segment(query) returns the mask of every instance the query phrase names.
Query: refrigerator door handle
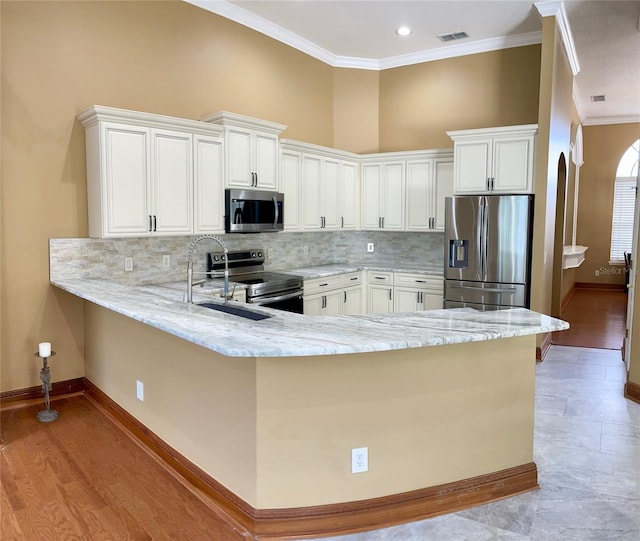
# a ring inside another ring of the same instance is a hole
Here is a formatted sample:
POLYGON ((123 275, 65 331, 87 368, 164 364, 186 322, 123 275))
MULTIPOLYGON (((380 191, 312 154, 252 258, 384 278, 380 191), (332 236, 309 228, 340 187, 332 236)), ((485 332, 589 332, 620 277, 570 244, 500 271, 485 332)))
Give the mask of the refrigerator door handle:
POLYGON ((488 277, 488 263, 489 223, 489 214, 487 202, 486 197, 483 200, 483 242, 482 246, 483 256, 482 266, 483 280, 487 281, 488 277))
POLYGON ((485 292, 490 293, 516 293, 517 289, 513 287, 499 288, 483 288, 472 286, 467 286, 461 285, 453 284, 449 286, 452 289, 461 289, 477 291, 485 292))

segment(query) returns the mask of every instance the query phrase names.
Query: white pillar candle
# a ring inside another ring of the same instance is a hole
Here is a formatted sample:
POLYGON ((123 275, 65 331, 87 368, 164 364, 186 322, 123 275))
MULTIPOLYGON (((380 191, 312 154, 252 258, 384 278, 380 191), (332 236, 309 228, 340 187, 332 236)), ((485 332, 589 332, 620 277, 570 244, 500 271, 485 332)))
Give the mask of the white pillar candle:
POLYGON ((39 344, 39 356, 43 358, 46 357, 50 357, 51 355, 51 343, 47 342, 44 342, 39 344))

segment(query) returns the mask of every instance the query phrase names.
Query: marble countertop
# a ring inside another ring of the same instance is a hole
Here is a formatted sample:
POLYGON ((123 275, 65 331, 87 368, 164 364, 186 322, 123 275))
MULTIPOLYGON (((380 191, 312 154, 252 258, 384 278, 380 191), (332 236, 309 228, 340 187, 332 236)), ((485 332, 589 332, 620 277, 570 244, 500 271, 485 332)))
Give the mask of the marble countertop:
MULTIPOLYGON (((497 339, 563 330, 570 326, 566 322, 524 309, 483 312, 467 309, 434 310, 421 312, 340 316, 307 316, 248 305, 239 305, 256 312, 271 315, 268 319, 253 321, 183 302, 184 288, 182 283, 130 286, 99 279, 69 279, 50 282, 55 286, 81 298, 221 354, 234 357, 265 357, 327 355, 392 350, 497 339)), ((212 284, 207 287, 194 289, 194 302, 211 301, 220 288, 212 284)))

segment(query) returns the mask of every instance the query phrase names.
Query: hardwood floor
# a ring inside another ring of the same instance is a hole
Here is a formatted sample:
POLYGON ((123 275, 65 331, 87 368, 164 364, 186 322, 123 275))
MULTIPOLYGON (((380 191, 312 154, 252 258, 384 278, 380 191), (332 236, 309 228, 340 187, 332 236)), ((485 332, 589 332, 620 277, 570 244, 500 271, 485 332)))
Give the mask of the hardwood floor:
POLYGON ((562 318, 570 323, 571 328, 566 331, 552 333, 552 343, 558 345, 577 346, 581 347, 607 349, 622 349, 626 323, 626 313, 627 295, 621 290, 603 290, 583 288, 576 288, 574 293, 562 314, 562 318))
POLYGON ((225 520, 222 515, 191 492, 131 439, 83 395, 52 401, 52 407, 59 411, 61 417, 53 423, 39 423, 35 417, 42 404, 6 410, 0 414, 0 536, 3 541, 78 540, 152 540, 235 541, 249 538, 225 520))

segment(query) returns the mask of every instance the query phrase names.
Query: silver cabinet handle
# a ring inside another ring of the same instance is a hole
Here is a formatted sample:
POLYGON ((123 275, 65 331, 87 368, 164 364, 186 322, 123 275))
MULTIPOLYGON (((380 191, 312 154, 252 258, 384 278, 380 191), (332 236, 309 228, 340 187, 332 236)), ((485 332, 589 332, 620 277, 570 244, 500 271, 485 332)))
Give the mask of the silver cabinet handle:
POLYGON ((347 301, 347 295, 346 291, 343 291, 343 302, 346 303, 347 301))
POLYGON ((385 218, 383 216, 382 219, 382 228, 386 227, 385 226, 384 223, 385 218))
POLYGON ((153 215, 153 230, 154 232, 157 231, 157 216, 155 215, 153 215))
POLYGON ((341 228, 344 228, 344 217, 341 217, 341 228))
POLYGON ((417 279, 416 278, 415 283, 426 283, 426 280, 421 280, 417 279))
POLYGON ((420 303, 420 292, 417 292, 417 303, 420 303))
POLYGON ((350 281, 354 281, 360 279, 357 277, 354 277, 350 278, 350 281))
POLYGON ((330 285, 327 283, 323 283, 318 285, 320 286, 318 287, 324 287, 330 285))
POLYGON ((149 219, 149 224, 148 231, 153 231, 153 226, 152 215, 148 215, 149 219))
POLYGON ((392 291, 393 290, 389 289, 389 300, 392 300, 392 291))
POLYGON ((381 280, 385 280, 386 278, 387 277, 378 276, 374 276, 375 279, 381 280))

